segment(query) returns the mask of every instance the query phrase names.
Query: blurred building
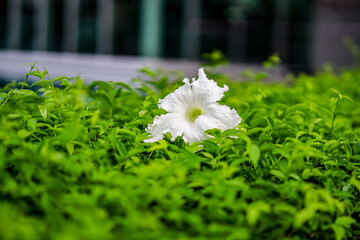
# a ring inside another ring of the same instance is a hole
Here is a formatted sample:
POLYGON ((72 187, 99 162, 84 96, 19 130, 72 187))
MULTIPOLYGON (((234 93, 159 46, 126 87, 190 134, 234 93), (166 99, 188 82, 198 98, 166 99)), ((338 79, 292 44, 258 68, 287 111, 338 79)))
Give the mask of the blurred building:
POLYGON ((295 71, 312 70, 320 67, 324 62, 331 61, 339 65, 349 64, 352 60, 343 43, 343 37, 349 36, 359 43, 360 37, 360 5, 359 0, 201 0, 1 0, 0 5, 0 49, 36 50, 54 52, 70 52, 107 54, 189 59, 200 59, 201 54, 218 48, 234 62, 261 63, 271 54, 278 52, 284 64, 295 71))

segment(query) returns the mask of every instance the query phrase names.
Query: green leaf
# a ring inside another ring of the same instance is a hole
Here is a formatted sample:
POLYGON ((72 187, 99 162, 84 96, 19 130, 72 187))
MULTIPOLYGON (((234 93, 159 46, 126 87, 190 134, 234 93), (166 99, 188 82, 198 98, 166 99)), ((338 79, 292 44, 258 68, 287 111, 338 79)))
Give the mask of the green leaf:
POLYGON ((52 80, 53 84, 54 83, 58 81, 65 81, 63 80, 67 81, 72 79, 71 78, 63 76, 58 76, 60 77, 57 77, 53 79, 52 80))
POLYGON ((27 76, 35 76, 41 79, 42 79, 43 76, 41 72, 37 70, 38 71, 33 71, 26 74, 24 75, 27 76))
POLYGON ((271 127, 274 127, 275 125, 273 118, 272 118, 269 116, 266 117, 266 118, 268 122, 271 127))
POLYGON ((249 224, 250 225, 255 225, 258 221, 260 217, 261 213, 265 212, 266 213, 270 212, 270 206, 268 203, 262 202, 256 202, 254 203, 249 205, 247 209, 246 214, 247 221, 249 224))
POLYGON ((0 103, 4 102, 7 97, 8 97, 8 94, 4 92, 0 92, 0 103))
POLYGON ((303 111, 308 109, 310 107, 306 104, 297 104, 295 105, 294 105, 290 107, 286 110, 286 114, 288 115, 296 111, 303 111))
POLYGON ((281 171, 277 170, 271 170, 270 173, 274 176, 280 179, 281 180, 285 180, 286 179, 284 175, 281 171))
POLYGON ((13 93, 19 95, 21 97, 29 96, 33 96, 37 97, 38 96, 34 91, 26 89, 21 89, 23 90, 17 90, 13 93))
POLYGON ((219 146, 215 143, 211 141, 207 140, 205 140, 202 142, 204 146, 204 149, 212 154, 217 155, 219 154, 219 146))
POLYGON ((264 133, 261 133, 259 137, 259 141, 261 144, 265 142, 272 141, 273 139, 269 134, 262 132, 264 133))
POLYGON ((43 105, 39 105, 38 107, 41 115, 44 119, 45 122, 47 118, 47 106, 43 105))
POLYGON ((121 87, 130 91, 133 91, 132 87, 128 84, 121 82, 116 82, 115 85, 121 86, 121 87))
POLYGON ((331 152, 338 148, 340 144, 338 140, 331 140, 327 141, 324 145, 324 152, 330 153, 331 152))
POLYGON ((345 230, 342 226, 336 225, 332 224, 334 225, 331 225, 331 227, 333 230, 335 234, 335 238, 336 240, 340 240, 344 239, 346 231, 345 230))
POLYGON ((254 167, 257 168, 258 162, 260 158, 260 150, 258 146, 254 144, 251 144, 251 143, 247 145, 247 151, 249 155, 251 161, 254 167))
POLYGON ((222 133, 220 129, 214 128, 215 129, 210 129, 205 131, 205 133, 215 137, 217 138, 221 138, 222 133))
POLYGON ((360 181, 355 178, 356 177, 354 177, 350 179, 350 183, 355 186, 358 190, 360 193, 360 181))
POLYGON ((308 134, 304 131, 299 131, 298 133, 297 131, 296 138, 297 139, 298 139, 302 136, 308 134))
POLYGON ((72 143, 68 142, 67 144, 66 142, 66 148, 70 155, 73 155, 74 153, 74 145, 72 143))
POLYGON ((344 144, 344 145, 347 158, 351 158, 352 154, 353 154, 351 146, 347 143, 344 144))
POLYGON ((313 209, 307 208, 298 212, 295 216, 294 222, 293 224, 295 228, 300 228, 304 223, 308 221, 315 216, 315 211, 313 209))
POLYGON ((48 80, 39 80, 41 81, 37 81, 31 85, 31 87, 35 86, 46 87, 50 86, 51 82, 48 80))
POLYGON ((340 225, 344 227, 351 227, 349 226, 353 224, 356 223, 356 220, 351 217, 347 216, 341 216, 343 217, 338 217, 335 222, 335 224, 340 225))
POLYGON ((153 146, 148 149, 148 152, 152 152, 158 150, 162 150, 160 149, 166 150, 168 146, 167 142, 164 140, 160 140, 157 142, 159 143, 153 146))
POLYGON ((124 144, 121 142, 115 140, 114 143, 117 151, 121 157, 123 157, 127 155, 127 151, 124 144))

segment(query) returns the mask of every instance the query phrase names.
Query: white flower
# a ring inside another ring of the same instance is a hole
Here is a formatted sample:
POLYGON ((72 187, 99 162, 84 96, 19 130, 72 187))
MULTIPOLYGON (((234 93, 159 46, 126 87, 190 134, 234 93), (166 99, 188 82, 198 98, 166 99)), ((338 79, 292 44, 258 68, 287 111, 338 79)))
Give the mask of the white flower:
POLYGON ((233 128, 242 121, 235 109, 231 109, 225 105, 221 105, 216 102, 223 98, 225 92, 229 89, 225 84, 223 88, 218 87, 216 82, 207 78, 204 72, 203 68, 198 70, 199 77, 196 81, 193 77, 191 84, 187 78, 182 81, 186 83, 164 98, 159 100, 159 108, 165 109, 168 113, 154 118, 153 124, 149 124, 145 131, 151 134, 151 138, 143 141, 146 142, 155 142, 163 138, 163 134, 169 132, 173 135, 171 139, 173 142, 178 136, 182 136, 185 142, 191 143, 201 141, 210 137, 204 131, 215 128, 217 128, 223 131, 233 128))

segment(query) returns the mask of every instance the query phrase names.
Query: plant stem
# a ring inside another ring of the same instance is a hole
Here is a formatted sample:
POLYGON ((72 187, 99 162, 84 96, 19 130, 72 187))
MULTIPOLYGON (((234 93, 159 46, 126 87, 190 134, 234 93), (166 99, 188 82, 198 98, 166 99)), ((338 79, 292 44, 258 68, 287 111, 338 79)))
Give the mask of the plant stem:
POLYGON ((336 114, 338 106, 339 100, 339 99, 338 97, 335 107, 335 111, 334 109, 333 115, 331 127, 329 135, 329 139, 331 139, 332 133, 334 128, 334 124, 336 117, 337 114, 336 114))
POLYGON ((10 97, 9 95, 5 101, 4 101, 0 107, 0 109, 4 106, 7 101, 8 101, 10 97))
MULTIPOLYGON (((24 83, 22 85, 20 90, 22 90, 28 79, 29 75, 26 75, 24 83)), ((31 67, 29 73, 31 73, 35 66, 37 62, 36 60, 34 64, 31 64, 31 67)))

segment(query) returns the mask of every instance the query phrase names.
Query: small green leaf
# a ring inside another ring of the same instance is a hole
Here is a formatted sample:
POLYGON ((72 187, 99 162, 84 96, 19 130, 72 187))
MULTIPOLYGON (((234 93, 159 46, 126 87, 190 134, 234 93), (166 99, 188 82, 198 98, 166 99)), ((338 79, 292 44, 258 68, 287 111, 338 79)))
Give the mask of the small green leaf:
POLYGON ((277 170, 271 170, 270 173, 274 176, 280 179, 281 180, 285 180, 286 179, 284 175, 281 171, 277 170))
POLYGON ((35 76, 41 79, 42 79, 42 75, 43 76, 41 72, 37 70, 38 71, 33 71, 29 73, 25 74, 25 76, 31 76, 29 75, 35 76))
POLYGON ((254 167, 257 168, 258 162, 260 158, 260 150, 258 146, 254 144, 251 143, 247 145, 247 151, 249 155, 251 161, 254 167))
POLYGON ((220 129, 214 128, 215 129, 206 130, 205 133, 215 137, 217 138, 221 138, 222 133, 220 129))
POLYGON ((297 139, 298 139, 304 135, 308 134, 304 131, 299 131, 298 133, 297 131, 296 138, 297 139))
POLYGON ((48 80, 39 80, 41 81, 37 81, 31 85, 31 87, 36 86, 45 87, 50 86, 51 82, 48 80))
POLYGON ((335 224, 336 224, 340 225, 344 227, 348 227, 353 224, 356 223, 356 220, 351 217, 347 216, 341 216, 343 217, 338 217, 335 222, 335 224))
POLYGON ((162 150, 160 149, 166 150, 168 146, 167 142, 164 140, 160 140, 157 142, 159 143, 153 146, 148 149, 148 152, 151 152, 157 150, 162 150))
POLYGON ((44 119, 45 122, 47 118, 47 106, 43 105, 39 105, 38 107, 41 115, 44 119))
POLYGON ((68 142, 67 144, 66 142, 66 148, 69 154, 72 155, 74 154, 74 145, 72 143, 68 142))
POLYGON ((344 145, 347 158, 349 158, 350 159, 352 155, 353 154, 352 149, 350 145, 351 144, 345 143, 344 145))
POLYGON ((60 77, 57 77, 53 79, 52 80, 53 84, 54 83, 58 81, 60 81, 67 80, 65 81, 71 80, 71 78, 63 76, 58 76, 60 77))
POLYGON ((8 96, 8 94, 4 92, 0 92, 0 103, 2 103, 8 96))
POLYGON ((294 222, 293 224, 295 228, 300 228, 304 223, 308 221, 315 216, 315 213, 313 209, 306 208, 298 212, 295 216, 294 222))
POLYGON ((346 231, 345 230, 342 226, 333 224, 332 226, 331 224, 331 227, 333 230, 335 234, 335 238, 336 240, 340 240, 344 239, 346 231))
POLYGON ((270 212, 270 205, 267 203, 260 201, 262 202, 255 202, 251 204, 247 207, 246 216, 247 221, 249 224, 250 225, 255 225, 258 221, 260 217, 261 213, 266 212, 264 213, 270 212))

